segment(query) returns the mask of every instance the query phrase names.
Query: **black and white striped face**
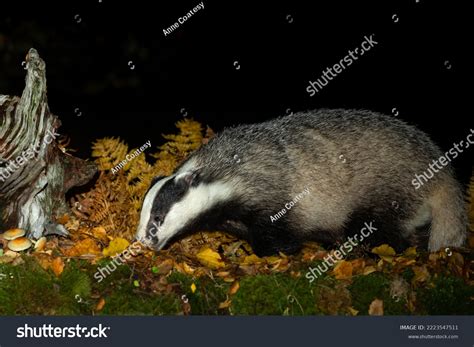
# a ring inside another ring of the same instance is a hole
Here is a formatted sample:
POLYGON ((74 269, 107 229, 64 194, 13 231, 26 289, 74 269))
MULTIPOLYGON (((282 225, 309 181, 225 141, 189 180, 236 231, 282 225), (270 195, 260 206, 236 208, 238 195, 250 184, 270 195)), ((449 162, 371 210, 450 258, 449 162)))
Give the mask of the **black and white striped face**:
POLYGON ((177 235, 191 225, 204 213, 220 202, 230 199, 231 195, 231 189, 227 184, 218 182, 208 183, 201 183, 198 170, 190 170, 188 171, 180 172, 165 178, 159 178, 153 182, 145 196, 140 216, 140 220, 136 236, 136 239, 145 245, 156 250, 162 249, 172 237, 177 235))

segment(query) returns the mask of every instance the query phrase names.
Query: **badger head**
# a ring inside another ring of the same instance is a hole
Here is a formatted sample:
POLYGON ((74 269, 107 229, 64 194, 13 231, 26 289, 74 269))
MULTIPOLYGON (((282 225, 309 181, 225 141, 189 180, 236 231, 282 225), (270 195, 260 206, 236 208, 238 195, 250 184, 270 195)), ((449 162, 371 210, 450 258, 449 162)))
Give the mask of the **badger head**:
POLYGON ((168 177, 158 177, 153 180, 145 196, 141 211, 139 224, 135 238, 146 246, 158 250, 162 249, 169 240, 191 230, 188 229, 199 225, 199 219, 215 205, 230 198, 231 192, 229 185, 217 182, 205 183, 201 180, 200 170, 195 170, 181 170, 175 174, 168 177))

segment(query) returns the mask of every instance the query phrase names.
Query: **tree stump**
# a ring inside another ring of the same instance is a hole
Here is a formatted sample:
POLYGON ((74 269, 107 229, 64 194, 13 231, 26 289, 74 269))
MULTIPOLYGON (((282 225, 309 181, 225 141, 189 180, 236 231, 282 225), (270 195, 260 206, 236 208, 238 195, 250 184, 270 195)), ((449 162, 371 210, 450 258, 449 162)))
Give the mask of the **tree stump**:
POLYGON ((27 68, 26 85, 20 98, 0 94, 0 233, 8 228, 18 227, 26 230, 29 237, 36 239, 49 233, 68 234, 64 226, 56 223, 57 218, 68 212, 65 195, 67 191, 73 187, 85 184, 93 177, 97 170, 95 164, 72 156, 64 152, 58 147, 57 138, 59 134, 55 131, 61 126, 60 120, 50 112, 47 102, 47 94, 45 64, 35 49, 30 49, 26 58, 27 68))

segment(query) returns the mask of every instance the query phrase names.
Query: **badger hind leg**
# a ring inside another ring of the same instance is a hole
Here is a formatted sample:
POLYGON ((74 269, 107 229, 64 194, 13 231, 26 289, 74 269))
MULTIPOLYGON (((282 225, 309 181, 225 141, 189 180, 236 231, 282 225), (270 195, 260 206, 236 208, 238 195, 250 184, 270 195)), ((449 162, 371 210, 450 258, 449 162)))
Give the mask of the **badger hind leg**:
POLYGON ((377 206, 370 208, 359 209, 352 214, 346 226, 345 231, 346 237, 358 237, 357 242, 363 237, 361 246, 366 245, 365 247, 374 247, 383 244, 388 244, 397 251, 397 253, 401 252, 411 245, 410 241, 402 233, 403 228, 400 221, 400 217, 397 210, 391 206, 388 208, 382 203, 377 206), (362 229, 368 225, 372 225, 375 231, 364 237, 362 229))
POLYGON ((431 252, 436 251, 444 247, 459 247, 463 245, 467 236, 467 211, 463 193, 461 187, 451 174, 444 174, 439 181, 435 182, 431 189, 426 201, 431 208, 431 216, 432 216, 428 248, 431 252))

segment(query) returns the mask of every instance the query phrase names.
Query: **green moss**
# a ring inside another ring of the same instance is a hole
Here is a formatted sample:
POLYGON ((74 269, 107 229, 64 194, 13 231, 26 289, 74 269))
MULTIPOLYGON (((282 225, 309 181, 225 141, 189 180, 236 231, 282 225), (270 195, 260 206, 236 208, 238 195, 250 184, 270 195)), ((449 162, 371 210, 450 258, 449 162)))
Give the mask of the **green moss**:
POLYGON ((50 314, 57 314, 56 306, 61 305, 62 300, 58 287, 54 285, 54 279, 52 274, 43 270, 38 264, 27 259, 25 263, 17 266, 5 265, 0 265, 0 272, 7 276, 0 281, 0 314, 5 315, 31 314, 35 315, 50 314))
MULTIPOLYGON (((370 303, 377 298, 383 300, 385 315, 399 315, 408 314, 406 301, 401 299, 397 302, 390 294, 391 277, 381 272, 354 277, 351 285, 324 274, 310 284, 305 275, 306 267, 301 269, 302 276, 296 279, 288 274, 277 274, 246 276, 239 279, 240 288, 231 298, 231 307, 219 310, 219 304, 227 300, 230 283, 208 277, 194 278, 174 271, 167 279, 174 291, 165 295, 156 294, 149 289, 153 281, 162 277, 150 271, 142 276, 126 264, 120 266, 112 273, 99 282, 94 276, 98 268, 108 265, 107 259, 95 266, 85 261, 68 261, 61 276, 57 277, 50 271, 43 270, 34 259, 26 257, 25 263, 15 266, 0 263, 0 311, 0 315, 78 315, 82 314, 133 315, 175 315, 183 313, 183 301, 188 300, 192 315, 215 315, 224 314, 247 315, 292 315, 347 314, 347 307, 352 306, 362 314, 367 314, 370 303), (106 303, 102 311, 95 312, 99 298, 104 298, 106 303), (190 287, 193 283, 196 287, 195 293, 190 287)), ((417 290, 417 314, 474 314, 474 289, 459 278, 451 276, 434 276, 433 282, 417 290)), ((407 283, 414 275, 409 268, 400 275, 407 283)))
POLYGON ((306 278, 302 277, 296 279, 284 274, 273 274, 271 275, 260 275, 245 277, 240 282, 240 288, 232 299, 232 313, 239 315, 309 315, 318 313, 315 302, 315 293, 312 287, 306 278))
POLYGON ((355 277, 353 283, 349 288, 352 296, 353 307, 362 315, 367 315, 370 304, 375 299, 383 300, 384 311, 384 315, 401 315, 408 314, 407 304, 405 299, 398 299, 398 301, 391 297, 390 292, 390 280, 385 274, 379 273, 373 273, 368 275, 355 277))
POLYGON ((127 285, 122 284, 116 288, 111 294, 105 297, 106 303, 103 310, 99 313, 106 315, 175 315, 182 312, 181 304, 176 296, 168 294, 169 295, 162 295, 151 293, 142 292, 134 288, 133 284, 127 285))
POLYGON ((474 314, 474 301, 470 298, 474 297, 474 287, 468 285, 460 278, 452 276, 438 276, 433 281, 432 286, 419 289, 417 293, 418 303, 421 304, 421 309, 422 313, 432 315, 470 315, 474 314))
POLYGON ((180 300, 182 295, 185 295, 182 300, 187 300, 191 307, 191 314, 198 315, 216 315, 228 313, 228 310, 219 309, 219 303, 224 302, 227 298, 227 293, 231 284, 226 283, 220 279, 215 279, 213 280, 207 277, 202 277, 198 279, 193 278, 177 272, 173 272, 168 278, 168 283, 175 283, 179 284, 180 292, 183 293, 179 296, 180 300), (193 283, 197 287, 193 294, 191 287, 193 283))
POLYGON ((405 268, 401 274, 401 276, 406 282, 410 283, 413 278, 414 278, 415 274, 412 268, 411 267, 407 267, 406 270, 405 268))

